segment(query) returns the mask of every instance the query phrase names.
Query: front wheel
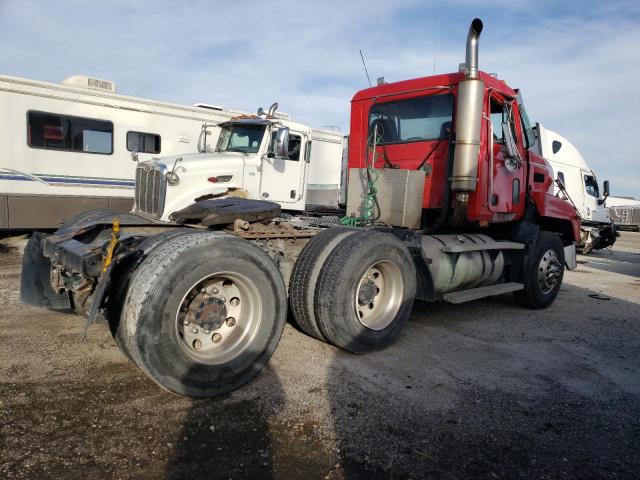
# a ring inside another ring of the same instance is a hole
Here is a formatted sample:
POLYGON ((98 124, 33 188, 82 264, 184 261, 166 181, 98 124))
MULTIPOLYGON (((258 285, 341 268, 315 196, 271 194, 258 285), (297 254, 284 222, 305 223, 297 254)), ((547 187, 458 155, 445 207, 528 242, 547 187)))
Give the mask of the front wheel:
POLYGON ((514 296, 519 304, 528 308, 539 309, 545 308, 552 304, 558 293, 562 283, 565 265, 563 244, 559 236, 554 233, 541 231, 532 254, 530 256, 524 275, 524 290, 514 292, 514 296))
POLYGON ((230 391, 246 383, 262 369, 277 346, 285 323, 287 306, 284 281, 273 260, 258 247, 238 237, 214 232, 192 232, 168 239, 156 247, 135 271, 125 302, 122 319, 127 350, 137 365, 160 386, 179 394, 197 397, 213 396, 230 391))

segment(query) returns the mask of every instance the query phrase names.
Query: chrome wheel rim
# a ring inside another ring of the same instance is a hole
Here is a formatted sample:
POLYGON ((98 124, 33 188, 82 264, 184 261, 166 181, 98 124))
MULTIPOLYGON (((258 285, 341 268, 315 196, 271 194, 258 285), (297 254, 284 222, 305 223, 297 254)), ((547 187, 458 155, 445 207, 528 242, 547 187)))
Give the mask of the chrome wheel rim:
POLYGON ((540 289, 543 294, 548 294, 558 285, 562 271, 562 264, 555 250, 549 248, 542 256, 538 266, 538 284, 540 289))
POLYGON ((359 281, 355 293, 355 304, 356 316, 362 325, 373 330, 382 330, 391 324, 398 312, 402 302, 404 290, 404 283, 401 270, 395 263, 388 261, 380 261, 369 267, 359 281))
POLYGON ((206 277, 195 283, 182 298, 176 315, 175 330, 178 342, 185 353, 196 362, 208 364, 221 364, 229 362, 245 351, 254 340, 262 321, 262 312, 259 293, 254 283, 246 277, 234 272, 220 272, 206 277))

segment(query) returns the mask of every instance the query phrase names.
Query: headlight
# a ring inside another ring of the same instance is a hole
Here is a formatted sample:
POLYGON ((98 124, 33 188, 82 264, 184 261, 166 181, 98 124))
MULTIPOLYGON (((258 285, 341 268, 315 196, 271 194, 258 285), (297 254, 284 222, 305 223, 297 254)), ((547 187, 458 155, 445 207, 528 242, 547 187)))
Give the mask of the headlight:
POLYGON ((179 177, 175 172, 171 171, 167 173, 166 174, 167 183, 172 186, 178 185, 180 181, 179 177))

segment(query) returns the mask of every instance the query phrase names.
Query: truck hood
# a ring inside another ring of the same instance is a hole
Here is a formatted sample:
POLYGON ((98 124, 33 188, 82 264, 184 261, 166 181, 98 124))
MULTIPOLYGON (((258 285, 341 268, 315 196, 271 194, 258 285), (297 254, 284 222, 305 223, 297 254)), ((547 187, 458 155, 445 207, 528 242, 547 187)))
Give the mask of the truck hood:
POLYGON ((208 176, 227 175, 239 175, 240 178, 234 179, 240 181, 246 161, 256 161, 255 155, 247 155, 237 152, 225 152, 223 153, 203 153, 176 155, 153 159, 155 163, 166 166, 166 171, 173 171, 181 178, 185 175, 190 176, 210 172, 208 176))
POLYGON ((245 190, 245 171, 247 167, 255 169, 258 156, 236 152, 225 152, 223 153, 207 153, 176 155, 156 159, 155 163, 163 167, 168 172, 174 171, 178 178, 178 183, 167 183, 165 195, 165 204, 162 219, 165 220, 169 218, 170 214, 191 204, 199 198, 207 196, 223 195, 232 190, 245 190))

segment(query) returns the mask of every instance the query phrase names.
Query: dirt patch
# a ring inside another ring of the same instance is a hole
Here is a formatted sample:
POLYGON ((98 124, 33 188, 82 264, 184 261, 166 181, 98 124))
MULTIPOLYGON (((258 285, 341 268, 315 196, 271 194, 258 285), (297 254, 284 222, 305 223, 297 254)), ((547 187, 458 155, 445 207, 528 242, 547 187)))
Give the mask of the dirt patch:
POLYGON ((92 326, 85 342, 79 342, 83 321, 74 315, 24 306, 19 301, 20 254, 11 249, 0 254, 0 478, 303 478, 307 479, 386 478, 596 478, 635 479, 640 468, 640 322, 639 258, 640 234, 623 235, 624 250, 602 258, 589 256, 576 272, 568 272, 558 300, 544 311, 521 310, 508 295, 457 306, 417 302, 411 319, 395 344, 383 351, 364 356, 351 355, 314 340, 289 325, 269 366, 252 383, 225 397, 194 401, 163 392, 120 354, 105 325, 92 326))

